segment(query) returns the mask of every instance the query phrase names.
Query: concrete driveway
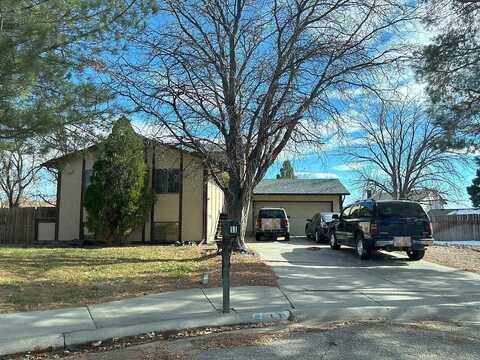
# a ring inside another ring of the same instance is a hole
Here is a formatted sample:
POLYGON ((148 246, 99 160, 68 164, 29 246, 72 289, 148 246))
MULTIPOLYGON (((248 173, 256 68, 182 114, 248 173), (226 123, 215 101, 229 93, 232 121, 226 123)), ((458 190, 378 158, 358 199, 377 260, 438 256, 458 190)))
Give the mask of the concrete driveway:
POLYGON ((279 278, 279 287, 295 309, 316 311, 321 308, 325 315, 341 308, 355 307, 360 308, 372 307, 376 308, 395 309, 406 317, 416 319, 420 313, 422 318, 435 318, 440 315, 449 320, 459 320, 480 321, 480 275, 422 261, 410 261, 407 257, 383 253, 376 254, 371 260, 361 261, 353 254, 353 249, 344 247, 340 251, 331 250, 327 244, 318 245, 305 238, 292 238, 290 243, 282 241, 250 241, 249 246, 257 252, 265 262, 271 266, 279 278))

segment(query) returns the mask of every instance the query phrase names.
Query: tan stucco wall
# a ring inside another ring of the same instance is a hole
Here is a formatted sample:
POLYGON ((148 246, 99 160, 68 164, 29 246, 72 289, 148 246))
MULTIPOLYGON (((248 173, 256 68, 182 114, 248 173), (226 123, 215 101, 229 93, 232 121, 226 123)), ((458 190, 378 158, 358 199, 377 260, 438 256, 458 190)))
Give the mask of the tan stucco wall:
POLYGON ((180 166, 180 151, 163 146, 156 146, 155 149, 156 150, 155 155, 155 169, 178 169, 180 166))
POLYGON ((207 225, 207 242, 213 242, 216 232, 219 218, 220 214, 224 211, 224 194, 222 190, 214 181, 215 180, 209 179, 207 186, 207 225))
POLYGON ((76 157, 62 166, 61 171, 61 188, 59 212, 58 241, 70 241, 79 238, 80 208, 82 161, 81 157, 76 157))
POLYGON ((154 222, 177 222, 179 219, 179 194, 156 194, 156 198, 155 209, 153 218, 154 222))
MULTIPOLYGON (((153 187, 152 170, 152 165, 151 167, 152 161, 153 152, 150 146, 147 150, 146 157, 147 165, 149 172, 149 185, 151 189, 153 187)), ((147 216, 147 217, 144 228, 145 228, 144 234, 145 238, 145 242, 150 242, 151 240, 151 210, 147 216)))
POLYGON ((341 195, 299 195, 295 194, 289 195, 281 194, 283 195, 271 194, 260 195, 256 194, 258 195, 253 195, 251 206, 250 204, 247 226, 247 232, 251 232, 253 228, 254 215, 253 213, 254 209, 253 202, 258 202, 262 201, 269 202, 278 202, 278 207, 282 207, 282 201, 287 202, 332 202, 334 212, 339 212, 341 205, 340 203, 341 195))
POLYGON ((201 241, 203 237, 203 218, 205 210, 203 204, 204 191, 203 172, 203 164, 196 158, 188 154, 184 154, 183 163, 183 190, 182 201, 183 207, 182 218, 182 241, 201 241))

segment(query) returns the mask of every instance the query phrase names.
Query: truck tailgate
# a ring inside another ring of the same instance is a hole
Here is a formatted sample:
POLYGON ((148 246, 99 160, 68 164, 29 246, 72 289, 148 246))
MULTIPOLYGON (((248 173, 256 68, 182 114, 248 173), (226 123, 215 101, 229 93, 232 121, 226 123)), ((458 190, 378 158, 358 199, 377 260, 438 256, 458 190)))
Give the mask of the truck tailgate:
POLYGON ((266 219, 261 219, 261 226, 262 230, 277 230, 281 229, 281 224, 280 219, 276 218, 264 218, 266 219))

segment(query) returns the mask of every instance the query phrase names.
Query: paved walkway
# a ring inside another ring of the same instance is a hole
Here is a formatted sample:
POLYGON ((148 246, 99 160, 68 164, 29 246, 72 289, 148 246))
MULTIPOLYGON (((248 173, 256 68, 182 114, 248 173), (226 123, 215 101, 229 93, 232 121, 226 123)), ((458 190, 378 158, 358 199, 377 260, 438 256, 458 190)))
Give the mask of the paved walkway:
POLYGON ((394 256, 390 254, 379 253, 368 261, 359 260, 350 248, 343 248, 339 251, 331 250, 328 245, 318 245, 304 238, 297 238, 287 242, 257 242, 253 239, 249 244, 273 269, 279 278, 278 282, 281 290, 297 310, 327 313, 342 308, 358 307, 362 308, 379 307, 385 310, 402 312, 413 318, 442 316, 451 320, 464 320, 480 322, 480 275, 422 261, 410 261, 406 256, 394 256))

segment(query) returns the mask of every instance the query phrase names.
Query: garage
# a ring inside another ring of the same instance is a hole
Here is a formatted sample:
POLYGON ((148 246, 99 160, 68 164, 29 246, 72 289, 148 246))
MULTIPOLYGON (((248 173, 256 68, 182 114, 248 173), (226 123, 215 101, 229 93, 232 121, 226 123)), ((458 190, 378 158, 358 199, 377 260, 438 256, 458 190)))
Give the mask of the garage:
POLYGON ((276 208, 284 208, 289 216, 290 228, 290 232, 291 236, 304 236, 304 230, 307 219, 312 218, 313 215, 319 212, 339 212, 342 206, 344 197, 350 193, 347 190, 338 179, 271 179, 261 181, 254 191, 252 203, 250 209, 248 229, 252 235, 255 230, 255 221, 260 209, 265 207, 276 208))
POLYGON ((261 208, 274 207, 272 208, 280 207, 284 208, 289 216, 290 228, 290 234, 293 236, 303 236, 306 220, 311 218, 315 213, 322 212, 328 212, 332 211, 332 202, 299 202, 295 201, 289 202, 285 201, 277 202, 262 202, 254 202, 254 214, 257 214, 261 208))

